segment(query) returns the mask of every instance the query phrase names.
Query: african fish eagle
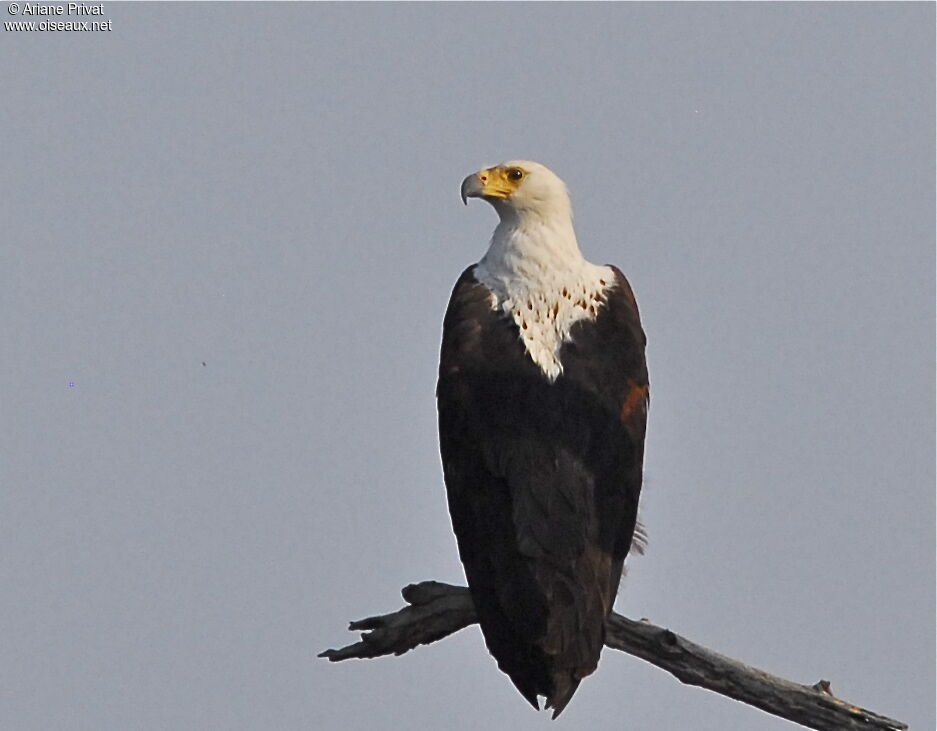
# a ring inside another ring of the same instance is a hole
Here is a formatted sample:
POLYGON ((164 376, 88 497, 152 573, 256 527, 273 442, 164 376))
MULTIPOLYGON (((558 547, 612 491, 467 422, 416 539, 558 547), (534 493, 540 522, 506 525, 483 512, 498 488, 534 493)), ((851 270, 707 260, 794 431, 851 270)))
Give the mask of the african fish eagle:
POLYGON ((450 514, 461 558, 487 647, 523 696, 536 708, 541 694, 556 717, 569 702, 582 678, 595 671, 604 641, 606 617, 612 609, 626 557, 636 532, 649 392, 644 336, 633 292, 620 269, 595 265, 583 259, 573 227, 571 205, 565 184, 545 166, 529 161, 510 161, 467 176, 461 186, 462 200, 475 196, 491 203, 500 218, 483 259, 464 270, 452 293, 444 321, 437 395, 441 452, 450 514))

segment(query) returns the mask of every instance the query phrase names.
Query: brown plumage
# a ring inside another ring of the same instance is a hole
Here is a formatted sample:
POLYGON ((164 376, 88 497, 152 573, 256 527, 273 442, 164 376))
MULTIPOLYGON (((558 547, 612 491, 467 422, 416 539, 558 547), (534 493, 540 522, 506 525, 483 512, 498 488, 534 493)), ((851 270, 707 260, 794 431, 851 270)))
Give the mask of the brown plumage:
POLYGON ((624 559, 633 540, 641 482, 648 386, 644 354, 644 337, 628 284, 620 273, 595 321, 580 321, 559 355, 565 371, 554 383, 547 380, 525 352, 514 324, 491 310, 488 291, 475 280, 470 267, 456 285, 445 320, 438 389, 441 449, 452 521, 488 648, 527 700, 537 707, 536 695, 545 695, 557 714, 565 707, 582 678, 595 669, 604 639, 604 621, 614 602, 624 559))

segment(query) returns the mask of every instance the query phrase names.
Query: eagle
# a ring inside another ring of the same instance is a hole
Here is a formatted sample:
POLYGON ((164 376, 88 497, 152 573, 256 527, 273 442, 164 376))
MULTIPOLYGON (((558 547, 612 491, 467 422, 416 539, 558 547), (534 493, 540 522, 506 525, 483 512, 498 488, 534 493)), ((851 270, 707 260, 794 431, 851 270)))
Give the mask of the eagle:
POLYGON ((437 393, 440 446, 450 515, 461 559, 487 648, 524 698, 539 711, 538 696, 544 696, 554 718, 566 707, 582 679, 596 669, 604 642, 606 617, 613 607, 626 558, 634 540, 639 549, 643 531, 637 520, 649 395, 644 335, 633 291, 619 268, 592 264, 582 256, 574 230, 570 198, 564 181, 543 165, 528 161, 511 161, 468 175, 461 185, 462 201, 478 197, 490 203, 500 217, 484 257, 461 274, 452 293, 444 319, 437 393))

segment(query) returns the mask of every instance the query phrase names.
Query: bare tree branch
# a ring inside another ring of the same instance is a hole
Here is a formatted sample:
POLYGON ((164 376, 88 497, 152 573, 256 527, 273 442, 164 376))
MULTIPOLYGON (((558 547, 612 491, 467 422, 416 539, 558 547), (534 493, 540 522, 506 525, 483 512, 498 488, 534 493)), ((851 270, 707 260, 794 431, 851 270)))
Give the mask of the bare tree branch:
POLYGON ((353 658, 372 658, 391 654, 400 655, 422 644, 428 644, 443 638, 477 622, 474 604, 467 588, 432 581, 409 585, 402 590, 402 596, 409 605, 396 612, 351 622, 348 629, 352 631, 366 630, 361 641, 338 650, 327 650, 318 655, 333 662, 353 658))
MULTIPOLYGON (((701 687, 751 705, 806 727, 823 731, 898 731, 907 729, 907 725, 837 699, 830 693, 830 684, 823 680, 812 686, 802 685, 770 674, 702 647, 668 630, 644 621, 633 621, 612 612, 607 621, 606 646, 639 657, 671 673, 684 683, 701 687)), ((318 655, 333 662, 353 658, 371 658, 391 654, 400 655, 422 644, 429 644, 476 622, 475 610, 468 588, 429 581, 407 586, 401 593, 409 605, 396 612, 352 622, 348 629, 353 631, 364 630, 361 641, 337 650, 328 650, 318 655)))

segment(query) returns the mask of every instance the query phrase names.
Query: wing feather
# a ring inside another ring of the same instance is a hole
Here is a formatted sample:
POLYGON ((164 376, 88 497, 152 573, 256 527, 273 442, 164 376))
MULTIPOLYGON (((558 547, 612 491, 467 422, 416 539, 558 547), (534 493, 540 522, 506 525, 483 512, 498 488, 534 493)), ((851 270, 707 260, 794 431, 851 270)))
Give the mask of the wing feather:
POLYGON ((567 703, 580 679, 595 669, 604 638, 604 620, 614 601, 626 554, 643 533, 635 534, 649 393, 645 355, 645 340, 632 290, 619 270, 596 319, 577 322, 559 355, 565 370, 555 381, 548 380, 526 354, 515 324, 492 308, 491 293, 476 281, 470 266, 456 284, 445 319, 438 388, 440 446, 454 531, 488 647, 523 695, 536 707, 536 694, 546 695, 558 712, 567 703))

